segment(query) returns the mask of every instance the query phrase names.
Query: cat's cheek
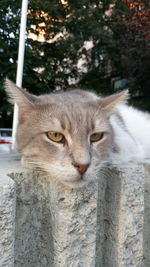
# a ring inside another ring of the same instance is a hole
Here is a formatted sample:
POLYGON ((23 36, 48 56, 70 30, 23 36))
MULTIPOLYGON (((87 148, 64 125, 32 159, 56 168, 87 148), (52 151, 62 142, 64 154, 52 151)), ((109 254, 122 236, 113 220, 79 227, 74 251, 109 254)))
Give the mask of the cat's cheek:
POLYGON ((59 159, 60 160, 64 158, 66 158, 66 157, 68 154, 68 149, 67 145, 66 145, 59 143, 55 143, 51 141, 47 142, 45 142, 45 149, 49 155, 50 152, 50 155, 54 155, 56 158, 57 161, 59 159))
POLYGON ((109 156, 109 154, 112 149, 112 142, 111 137, 110 139, 108 135, 108 139, 107 137, 104 141, 93 145, 92 152, 93 157, 95 160, 96 161, 100 163, 103 161, 105 161, 109 156))
POLYGON ((73 181, 79 179, 79 175, 77 171, 68 160, 64 160, 64 158, 63 157, 60 161, 56 160, 52 162, 47 162, 47 164, 45 166, 45 170, 49 175, 54 177, 56 179, 60 181, 68 181, 72 180, 73 181))

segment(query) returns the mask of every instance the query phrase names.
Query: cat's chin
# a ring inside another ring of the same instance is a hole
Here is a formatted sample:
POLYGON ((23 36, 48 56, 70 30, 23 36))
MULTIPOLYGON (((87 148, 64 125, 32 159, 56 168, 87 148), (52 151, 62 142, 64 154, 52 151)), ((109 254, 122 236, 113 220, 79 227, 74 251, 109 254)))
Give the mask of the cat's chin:
POLYGON ((73 180, 61 180, 61 184, 62 183, 66 186, 70 188, 75 189, 81 188, 87 186, 91 181, 91 179, 90 179, 85 176, 81 176, 80 178, 73 180))
POLYGON ((81 188, 86 186, 91 182, 87 180, 78 180, 76 181, 61 181, 64 185, 72 189, 76 189, 81 188))

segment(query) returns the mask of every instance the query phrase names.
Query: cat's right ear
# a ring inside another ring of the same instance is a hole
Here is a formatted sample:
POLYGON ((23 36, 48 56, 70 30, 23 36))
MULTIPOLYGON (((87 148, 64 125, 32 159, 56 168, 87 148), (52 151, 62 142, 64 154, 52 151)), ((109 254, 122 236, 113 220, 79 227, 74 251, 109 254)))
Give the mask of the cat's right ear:
POLYGON ((8 79, 6 77, 5 82, 5 89, 7 94, 9 98, 9 102, 14 104, 15 102, 19 107, 20 105, 23 106, 28 105, 33 106, 35 105, 36 99, 37 97, 29 93, 23 89, 19 87, 14 83, 8 79))
POLYGON ((30 110, 30 111, 36 108, 35 102, 36 104, 37 97, 29 93, 23 89, 17 86, 13 82, 8 79, 6 79, 5 82, 5 89, 7 94, 9 98, 8 100, 9 102, 14 104, 15 102, 18 105, 19 109, 19 119, 22 119, 23 115, 25 112, 30 110))

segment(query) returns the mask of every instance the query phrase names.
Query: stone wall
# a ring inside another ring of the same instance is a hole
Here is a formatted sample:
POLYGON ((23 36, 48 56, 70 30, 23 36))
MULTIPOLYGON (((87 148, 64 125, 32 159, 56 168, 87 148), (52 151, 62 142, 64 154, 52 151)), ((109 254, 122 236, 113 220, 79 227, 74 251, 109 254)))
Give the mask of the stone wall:
POLYGON ((0 267, 64 267, 150 267, 150 171, 150 167, 142 165, 132 165, 116 168, 105 169, 100 173, 98 181, 93 182, 86 187, 77 190, 68 188, 55 181, 49 177, 44 177, 38 173, 26 171, 20 168, 18 162, 14 158, 4 163, 0 159, 0 164, 2 163, 3 171, 0 175, 0 263, 0 267))
POLYGON ((15 226, 15 186, 14 182, 5 175, 2 175, 2 177, 0 177, 0 266, 3 267, 13 267, 14 255, 14 246, 15 230, 14 232, 15 226))

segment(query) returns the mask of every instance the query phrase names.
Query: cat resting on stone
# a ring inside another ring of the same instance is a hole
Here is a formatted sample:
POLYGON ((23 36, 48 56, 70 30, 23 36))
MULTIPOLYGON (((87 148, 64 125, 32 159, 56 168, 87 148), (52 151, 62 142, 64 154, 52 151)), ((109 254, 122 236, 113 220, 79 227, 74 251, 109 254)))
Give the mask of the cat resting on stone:
POLYGON ((60 92, 37 96, 33 95, 18 87, 8 79, 6 81, 6 90, 12 102, 16 102, 19 108, 19 120, 16 139, 19 152, 22 154, 22 163, 26 166, 43 170, 51 176, 59 180, 63 183, 73 188, 82 186, 95 179, 98 173, 105 163, 120 164, 124 164, 130 161, 143 161, 150 156, 150 116, 133 108, 125 104, 129 92, 125 91, 107 97, 101 98, 90 92, 79 90, 75 90, 64 92, 60 92))

